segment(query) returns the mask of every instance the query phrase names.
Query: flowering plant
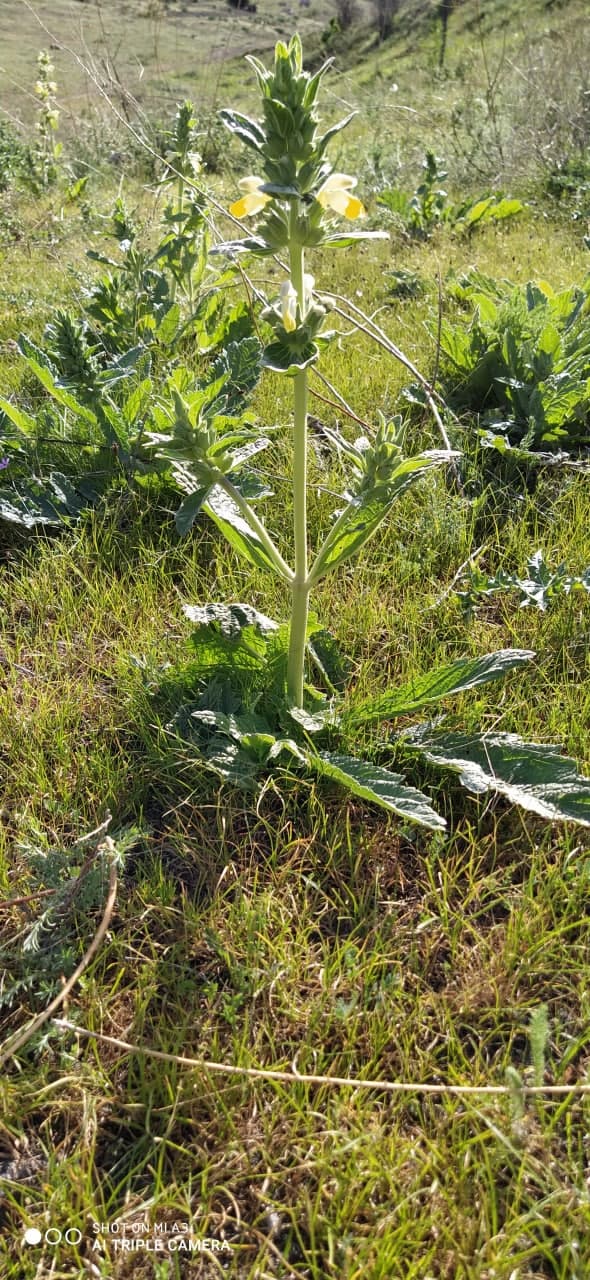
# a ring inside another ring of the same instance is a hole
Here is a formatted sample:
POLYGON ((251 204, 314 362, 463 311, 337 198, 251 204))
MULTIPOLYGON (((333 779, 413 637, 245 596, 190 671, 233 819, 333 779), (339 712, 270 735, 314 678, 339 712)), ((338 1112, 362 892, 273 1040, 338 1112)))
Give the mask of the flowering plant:
MULTIPOLYGON (((175 723, 183 738, 192 737, 205 760, 223 777, 247 785, 281 754, 416 823, 439 828, 446 824, 422 793, 386 768, 317 746, 345 728, 393 720, 459 692, 500 677, 534 657, 529 651, 506 650, 479 658, 463 658, 361 705, 341 702, 342 675, 326 637, 308 618, 312 589, 327 574, 357 554, 381 526, 394 502, 422 477, 454 456, 448 448, 406 457, 404 423, 379 416, 373 435, 351 442, 334 430, 325 431, 351 469, 349 484, 322 544, 310 559, 307 522, 307 373, 329 336, 323 328, 327 309, 305 267, 305 252, 318 246, 339 247, 378 233, 337 229, 333 214, 350 222, 365 216, 353 176, 332 172, 327 155, 328 142, 348 123, 349 117, 321 133, 317 111, 318 94, 326 66, 312 76, 303 69, 301 44, 296 34, 288 45, 278 43, 272 70, 250 57, 261 92, 262 118, 259 122, 230 109, 221 113, 228 128, 255 153, 258 173, 240 180, 241 195, 229 208, 234 220, 256 218, 255 233, 222 246, 229 254, 288 255, 288 274, 262 314, 272 333, 262 353, 261 365, 291 378, 293 387, 293 458, 294 566, 290 567, 252 504, 264 491, 246 464, 268 444, 249 416, 228 416, 224 373, 206 389, 189 394, 176 381, 172 429, 152 437, 161 457, 167 459, 187 496, 176 522, 185 529, 203 508, 242 555, 283 579, 291 598, 290 622, 286 629, 248 605, 223 603, 185 607, 185 614, 197 627, 193 639, 203 680, 198 704, 181 709, 175 723), (305 683, 308 654, 319 669, 330 698, 305 683)), ((509 733, 484 738, 444 733, 427 724, 400 732, 394 740, 397 753, 418 755, 455 770, 471 791, 495 790, 546 816, 572 818, 590 824, 590 786, 555 749, 524 743, 509 733)))

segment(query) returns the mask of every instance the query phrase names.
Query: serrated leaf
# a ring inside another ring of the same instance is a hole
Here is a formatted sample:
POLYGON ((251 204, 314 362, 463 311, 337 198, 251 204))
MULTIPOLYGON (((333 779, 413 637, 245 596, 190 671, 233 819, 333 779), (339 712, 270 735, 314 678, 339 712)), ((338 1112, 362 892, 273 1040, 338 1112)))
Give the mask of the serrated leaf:
POLYGON ((255 627, 263 636, 279 630, 279 624, 272 619, 258 611, 248 604, 236 603, 227 604, 222 602, 217 603, 212 602, 202 606, 184 605, 182 610, 185 616, 192 622, 200 626, 208 626, 212 623, 218 624, 222 634, 231 637, 237 636, 245 626, 255 627))
POLYGON ((343 786, 353 794, 379 805, 414 823, 436 829, 445 829, 445 819, 432 808, 427 797, 419 791, 405 783, 401 775, 349 756, 329 753, 309 753, 307 758, 309 766, 320 775, 330 778, 343 786))
POLYGON ((400 688, 389 690, 380 696, 351 707, 344 713, 347 720, 356 725, 374 723, 411 713, 429 704, 503 677, 508 671, 526 664, 535 656, 533 651, 509 649, 475 658, 462 658, 432 672, 419 676, 400 688))
POLYGON ((238 341, 230 342, 214 363, 212 372, 214 377, 225 376, 224 394, 229 412, 238 406, 243 407, 244 401, 249 395, 259 380, 261 365, 261 344, 255 336, 248 336, 238 341))
POLYGON ((72 394, 61 386, 53 372, 45 355, 27 339, 21 335, 18 342, 19 349, 25 357, 30 368, 46 391, 59 403, 73 412, 91 425, 96 426, 97 422, 96 414, 86 406, 82 405, 72 394))
POLYGON ((469 791, 478 794, 494 791, 506 797, 510 802, 550 820, 572 821, 590 827, 590 779, 578 774, 574 760, 562 754, 559 745, 530 743, 511 733, 470 734, 445 732, 427 724, 402 732, 400 739, 435 765, 448 768, 457 773, 461 782, 469 791))

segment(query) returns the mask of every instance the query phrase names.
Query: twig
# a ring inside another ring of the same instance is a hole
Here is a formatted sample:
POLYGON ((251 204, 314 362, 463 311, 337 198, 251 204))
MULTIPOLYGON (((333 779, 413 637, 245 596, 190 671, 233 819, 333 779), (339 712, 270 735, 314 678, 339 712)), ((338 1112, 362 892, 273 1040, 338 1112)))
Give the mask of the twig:
MULTIPOLYGON (((140 1054, 160 1060, 221 1074, 291 1083, 326 1085, 394 1093, 418 1093, 441 1096, 484 1095, 511 1096, 515 1091, 514 1087, 503 1085, 464 1086, 439 1083, 404 1082, 313 1074, 237 1066, 204 1059, 196 1059, 149 1048, 83 1028, 65 1019, 54 1019, 55 1025, 61 1029, 70 1031, 77 1035, 119 1048, 127 1052, 140 1054)), ((519 1093, 527 1095, 572 1095, 590 1092, 590 1082, 570 1085, 523 1085, 518 1088, 519 1093)))
POLYGON ((451 444, 435 401, 436 392, 410 359, 396 345, 373 320, 347 298, 342 295, 323 290, 324 295, 344 304, 354 313, 352 317, 343 310, 341 306, 334 306, 334 311, 348 321, 353 322, 358 329, 366 334, 397 359, 403 366, 409 370, 422 386, 446 449, 452 453, 451 444))
POLYGON ((14 907, 27 904, 31 902, 47 896, 53 895, 58 891, 54 888, 48 888, 36 891, 27 895, 7 900, 0 902, 0 910, 9 910, 14 907))
POLYGON ((98 951, 109 927, 115 905, 118 881, 114 842, 108 835, 100 848, 110 854, 111 858, 109 877, 109 889, 103 915, 95 936, 76 969, 58 994, 43 1011, 36 1015, 28 1025, 8 1039, 0 1049, 0 1067, 4 1066, 8 1059, 24 1046, 44 1023, 49 1020, 64 1002, 98 951))
POLYGON ((438 378, 440 361, 443 313, 443 298, 441 272, 439 264, 438 269, 438 299, 437 332, 434 365, 430 384, 435 391, 438 378))
POLYGON ((336 408, 341 408, 349 418, 370 431, 371 429, 370 425, 357 415, 336 387, 329 381, 325 375, 312 365, 310 369, 311 373, 318 378, 337 400, 338 404, 310 388, 310 393, 317 398, 322 400, 336 408))

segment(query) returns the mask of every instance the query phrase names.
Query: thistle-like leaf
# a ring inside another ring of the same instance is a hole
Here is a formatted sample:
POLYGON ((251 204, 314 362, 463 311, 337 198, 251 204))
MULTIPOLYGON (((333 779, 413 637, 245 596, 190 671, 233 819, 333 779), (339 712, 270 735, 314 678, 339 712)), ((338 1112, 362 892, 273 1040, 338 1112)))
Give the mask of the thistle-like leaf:
POLYGON ((578 774, 574 760, 562 754, 559 745, 530 743, 511 733, 470 734, 446 732, 428 723, 403 732, 399 737, 403 743, 435 765, 449 769, 458 774, 461 784, 476 795, 494 791, 506 797, 510 802, 550 820, 571 821, 590 827, 590 778, 578 774))

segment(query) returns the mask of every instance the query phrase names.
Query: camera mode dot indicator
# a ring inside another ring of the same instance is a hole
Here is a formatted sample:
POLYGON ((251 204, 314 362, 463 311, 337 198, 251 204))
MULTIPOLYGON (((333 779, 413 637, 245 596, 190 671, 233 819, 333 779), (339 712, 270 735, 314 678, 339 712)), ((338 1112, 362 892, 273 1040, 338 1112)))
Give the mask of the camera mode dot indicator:
POLYGON ((24 1234, 24 1242, 30 1245, 36 1245, 40 1243, 42 1239, 42 1233, 38 1228, 32 1227, 28 1227, 24 1234))

